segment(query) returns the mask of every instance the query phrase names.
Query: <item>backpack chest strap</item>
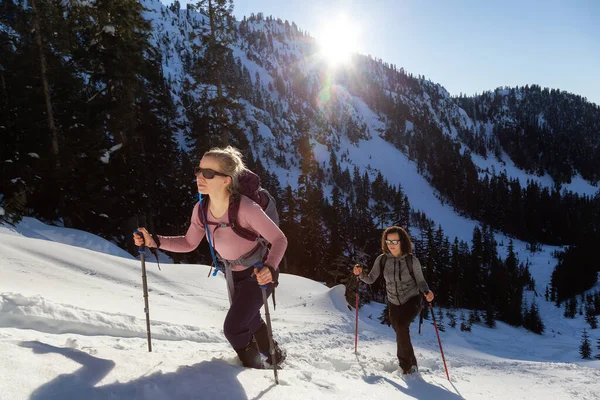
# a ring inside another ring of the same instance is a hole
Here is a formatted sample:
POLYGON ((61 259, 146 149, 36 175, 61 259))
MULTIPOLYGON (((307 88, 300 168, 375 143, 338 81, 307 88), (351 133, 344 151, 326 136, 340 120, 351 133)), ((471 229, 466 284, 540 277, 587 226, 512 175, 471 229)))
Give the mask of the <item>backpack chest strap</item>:
POLYGON ((214 225, 218 227, 218 228, 231 227, 235 224, 229 223, 220 222, 210 221, 206 221, 206 224, 210 225, 214 225))

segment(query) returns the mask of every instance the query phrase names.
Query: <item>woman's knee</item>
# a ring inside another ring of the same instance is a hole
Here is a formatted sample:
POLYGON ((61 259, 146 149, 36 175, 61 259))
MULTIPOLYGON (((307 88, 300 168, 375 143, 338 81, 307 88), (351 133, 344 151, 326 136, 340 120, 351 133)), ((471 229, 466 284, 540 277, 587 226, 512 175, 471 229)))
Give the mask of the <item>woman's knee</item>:
POLYGON ((243 332, 248 330, 247 322, 242 319, 241 316, 234 313, 230 311, 227 315, 224 321, 223 326, 223 331, 225 336, 230 343, 233 340, 243 332))
POLYGON ((235 336, 236 332, 236 326, 235 321, 233 318, 229 318, 229 316, 225 318, 223 325, 223 331, 226 338, 231 342, 231 338, 235 336))
POLYGON ((257 330, 259 329, 262 321, 258 312, 254 317, 248 318, 245 314, 243 319, 242 316, 231 312, 227 314, 227 315, 223 324, 223 331, 225 336, 230 343, 237 341, 237 338, 241 336, 245 337, 250 336, 257 330))
POLYGON ((396 325, 396 332, 400 334, 407 333, 409 332, 410 324, 410 323, 401 322, 396 325))

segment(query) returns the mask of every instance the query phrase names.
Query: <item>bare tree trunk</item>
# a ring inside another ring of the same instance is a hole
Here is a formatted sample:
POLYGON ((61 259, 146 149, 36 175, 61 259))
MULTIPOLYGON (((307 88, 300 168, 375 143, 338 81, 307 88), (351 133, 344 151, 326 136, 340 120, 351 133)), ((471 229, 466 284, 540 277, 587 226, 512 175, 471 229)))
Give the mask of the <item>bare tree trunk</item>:
POLYGON ((120 130, 120 135, 123 146, 123 156, 130 156, 133 151, 133 148, 129 149, 130 145, 135 145, 137 124, 136 119, 136 114, 135 95, 132 88, 133 82, 129 81, 125 81, 124 86, 125 113, 123 115, 123 122, 124 124, 120 130))
POLYGON ((35 39, 38 49, 40 57, 41 76, 47 113, 48 124, 52 137, 52 145, 51 150, 55 160, 55 165, 58 170, 60 166, 58 141, 57 136, 57 130, 55 125, 49 88, 47 78, 47 68, 42 43, 39 20, 39 17, 36 4, 37 0, 32 0, 31 2, 33 14, 33 26, 35 33, 35 39))
POLYGON ((219 101, 219 120, 221 124, 223 147, 228 146, 229 142, 229 133, 228 129, 224 128, 223 124, 224 120, 223 99, 223 94, 220 73, 217 79, 217 94, 219 101))
POLYGON ((4 76, 4 69, 0 64, 0 80, 2 88, 3 99, 5 104, 6 105, 3 106, 8 107, 8 95, 6 87, 6 84, 4 76))
MULTIPOLYGON (((219 66, 214 70, 216 77, 217 94, 218 104, 218 119, 220 127, 222 134, 222 146, 224 147, 229 144, 229 134, 228 130, 223 127, 224 112, 223 107, 223 95, 221 75, 220 70, 221 66, 219 66)), ((215 30, 216 30, 214 18, 214 12, 212 4, 212 0, 208 0, 209 10, 209 18, 211 31, 211 35, 210 33, 212 43, 215 44, 216 42, 215 30)))
POLYGON ((61 217, 63 218, 63 222, 66 227, 72 226, 70 219, 67 215, 64 197, 65 196, 61 176, 61 165, 59 155, 58 134, 53 115, 52 102, 47 77, 47 68, 42 41, 39 16, 37 6, 37 0, 32 0, 31 3, 33 14, 33 24, 35 40, 39 53, 40 61, 41 77, 46 108, 48 125, 51 135, 51 153, 54 160, 54 168, 53 175, 56 182, 59 193, 58 198, 58 205, 61 217))

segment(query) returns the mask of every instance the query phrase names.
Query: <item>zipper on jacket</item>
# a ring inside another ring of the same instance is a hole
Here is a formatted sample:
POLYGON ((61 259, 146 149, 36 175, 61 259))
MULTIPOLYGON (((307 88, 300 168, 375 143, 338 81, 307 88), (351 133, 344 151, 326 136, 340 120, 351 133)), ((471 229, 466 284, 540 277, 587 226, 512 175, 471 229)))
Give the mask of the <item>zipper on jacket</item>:
POLYGON ((398 275, 398 279, 397 281, 395 276, 397 268, 397 260, 394 256, 394 279, 396 294, 398 302, 400 302, 400 294, 398 291, 398 280, 402 280, 401 279, 400 274, 398 275))

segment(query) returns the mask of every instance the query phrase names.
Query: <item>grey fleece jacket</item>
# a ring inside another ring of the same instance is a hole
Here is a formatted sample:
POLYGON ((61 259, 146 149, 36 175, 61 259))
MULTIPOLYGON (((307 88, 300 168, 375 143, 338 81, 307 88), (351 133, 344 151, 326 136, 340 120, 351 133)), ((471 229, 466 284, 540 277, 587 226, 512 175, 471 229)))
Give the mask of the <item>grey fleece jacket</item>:
MULTIPOLYGON (((388 253, 386 262, 384 266, 383 276, 385 280, 387 296, 389 302, 396 305, 401 305, 407 302, 411 298, 422 293, 429 291, 428 285, 424 278, 419 260, 413 255, 411 255, 413 259, 412 265, 415 279, 411 277, 406 259, 408 255, 404 254, 398 257, 395 257, 388 253)), ((380 261, 383 255, 379 255, 375 261, 373 267, 368 275, 363 271, 359 276, 362 281, 368 284, 372 284, 380 276, 380 261)))

